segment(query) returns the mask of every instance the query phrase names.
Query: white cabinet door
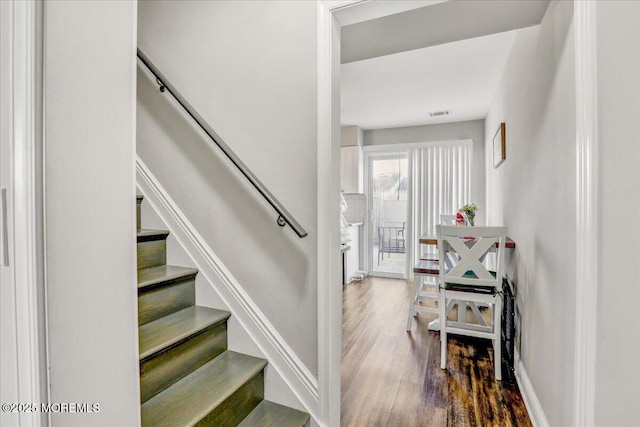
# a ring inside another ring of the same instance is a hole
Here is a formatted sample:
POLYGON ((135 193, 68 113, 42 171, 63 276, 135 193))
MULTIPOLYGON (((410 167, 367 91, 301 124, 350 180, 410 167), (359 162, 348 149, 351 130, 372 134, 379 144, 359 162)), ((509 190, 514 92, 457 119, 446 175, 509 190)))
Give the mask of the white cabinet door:
POLYGON ((363 163, 362 148, 359 146, 347 146, 345 147, 341 147, 341 190, 346 193, 363 193, 363 163))

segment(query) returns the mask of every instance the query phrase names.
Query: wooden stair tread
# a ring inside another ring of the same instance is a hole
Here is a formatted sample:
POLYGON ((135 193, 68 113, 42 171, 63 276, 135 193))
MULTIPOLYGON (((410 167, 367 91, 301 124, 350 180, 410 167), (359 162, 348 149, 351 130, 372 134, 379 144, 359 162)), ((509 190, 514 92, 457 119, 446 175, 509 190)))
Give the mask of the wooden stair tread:
POLYGON ((193 268, 168 265, 162 265, 160 266, 152 267, 138 270, 138 289, 141 289, 159 284, 173 282, 179 279, 194 277, 198 272, 198 270, 193 268))
POLYGON ((263 400, 237 427, 302 427, 306 425, 310 417, 307 413, 294 409, 269 401, 263 400))
POLYGON ((224 321, 229 318, 230 314, 229 312, 206 307, 197 306, 193 306, 146 324, 139 327, 139 340, 140 360, 143 360, 154 354, 167 349, 207 328, 224 321))
POLYGON ((426 274, 439 275, 439 263, 431 261, 424 260, 420 260, 416 265, 413 270, 414 273, 422 274, 426 274))
POLYGON ((226 351, 220 355, 185 377, 149 400, 142 405, 142 424, 150 426, 164 425, 171 426, 191 426, 195 424, 228 398, 248 381, 263 370, 267 363, 265 360, 231 351, 226 351))
POLYGON ((166 230, 142 229, 141 229, 137 231, 137 242, 141 242, 165 239, 168 235, 170 231, 166 230))

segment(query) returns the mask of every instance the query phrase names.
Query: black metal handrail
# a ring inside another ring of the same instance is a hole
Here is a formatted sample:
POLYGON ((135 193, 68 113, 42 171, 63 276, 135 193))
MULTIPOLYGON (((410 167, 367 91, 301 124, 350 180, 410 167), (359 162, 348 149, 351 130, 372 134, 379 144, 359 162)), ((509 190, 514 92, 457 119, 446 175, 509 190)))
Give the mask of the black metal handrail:
POLYGON ((222 151, 227 157, 239 170, 274 209, 278 213, 277 224, 281 226, 289 225, 300 238, 306 237, 308 233, 305 230, 243 162, 237 156, 222 139, 195 110, 189 103, 149 59, 138 47, 137 52, 137 56, 140 60, 155 76, 161 92, 168 91, 211 139, 222 151))

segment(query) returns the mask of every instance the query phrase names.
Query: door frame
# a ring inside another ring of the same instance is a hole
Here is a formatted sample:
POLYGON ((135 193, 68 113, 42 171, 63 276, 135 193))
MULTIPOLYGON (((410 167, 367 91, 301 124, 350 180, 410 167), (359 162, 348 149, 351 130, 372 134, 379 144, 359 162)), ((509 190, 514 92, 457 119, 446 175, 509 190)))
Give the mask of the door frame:
MULTIPOLYGON (((16 403, 32 403, 37 405, 48 401, 47 346, 44 274, 43 181, 43 1, 38 0, 27 2, 2 2, 0 17, 4 29, 11 42, 11 49, 2 49, 2 71, 8 74, 6 85, 10 87, 8 108, 2 112, 3 123, 8 123, 8 132, 2 135, 2 149, 9 153, 10 173, 2 186, 7 188, 7 204, 8 234, 2 237, 8 239, 8 266, 3 260, 1 269, 6 269, 9 283, 2 285, 14 295, 13 301, 3 301, 3 309, 10 309, 14 314, 15 322, 2 332, 5 339, 9 333, 9 340, 2 343, 9 345, 9 353, 16 358, 16 388, 10 392, 16 399, 16 403)), ((17 418, 19 425, 45 426, 49 424, 48 415, 39 411, 18 413, 17 418)))
POLYGON ((596 346, 598 289, 599 285, 598 261, 599 257, 598 244, 599 223, 598 206, 599 179, 598 152, 597 43, 597 2, 586 2, 579 0, 574 0, 576 107, 576 261, 575 337, 573 421, 575 426, 594 425, 595 420, 596 346))
MULTIPOLYGON (((369 0, 326 0, 318 2, 318 205, 318 363, 320 423, 336 427, 340 422, 340 370, 342 337, 341 330, 341 289, 338 285, 340 275, 339 262, 332 260, 340 239, 330 226, 334 223, 338 231, 338 220, 332 221, 333 217, 338 217, 339 207, 338 195, 339 187, 334 181, 337 177, 339 183, 339 111, 339 106, 340 28, 332 13, 369 0), (331 193, 334 189, 336 193, 334 202, 331 193)), ((598 147, 597 120, 596 3, 574 0, 576 101, 577 108, 576 127, 576 226, 577 235, 575 244, 577 260, 576 270, 576 341, 574 359, 574 399, 573 403, 574 425, 593 425, 595 395, 596 319, 598 280, 597 269, 598 255, 597 248, 599 223, 597 194, 599 178, 597 163, 598 147)))

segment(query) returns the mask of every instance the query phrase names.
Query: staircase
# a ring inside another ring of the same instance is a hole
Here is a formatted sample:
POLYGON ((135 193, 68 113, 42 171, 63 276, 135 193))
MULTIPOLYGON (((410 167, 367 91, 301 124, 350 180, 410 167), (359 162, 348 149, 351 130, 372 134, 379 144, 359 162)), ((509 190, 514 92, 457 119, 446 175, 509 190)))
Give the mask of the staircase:
POLYGON ((195 305, 195 283, 197 269, 166 265, 166 241, 169 231, 141 229, 141 210, 142 196, 137 196, 137 235, 138 303, 141 405, 142 426, 244 426, 300 427, 308 425, 309 414, 264 400, 264 369, 267 364, 266 360, 227 350, 227 322, 230 312, 195 305))

